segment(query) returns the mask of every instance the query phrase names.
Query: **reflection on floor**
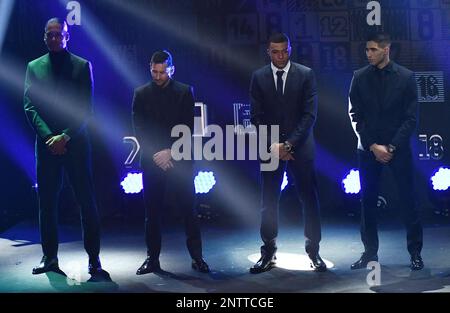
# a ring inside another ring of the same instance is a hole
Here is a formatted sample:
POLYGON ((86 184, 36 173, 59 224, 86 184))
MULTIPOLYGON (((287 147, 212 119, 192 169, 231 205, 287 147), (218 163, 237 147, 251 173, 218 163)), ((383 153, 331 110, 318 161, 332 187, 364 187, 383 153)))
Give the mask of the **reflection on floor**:
POLYGON ((202 225, 204 249, 204 255, 212 270, 210 274, 197 273, 191 269, 182 226, 168 226, 164 232, 161 259, 163 273, 138 276, 134 274, 145 258, 146 251, 143 239, 142 223, 133 224, 119 223, 106 226, 103 232, 101 257, 104 267, 110 274, 113 282, 88 283, 87 257, 83 249, 79 227, 71 226, 60 226, 59 265, 67 277, 54 272, 35 276, 31 275, 31 269, 40 261, 41 252, 37 225, 25 221, 0 235, 0 292, 166 292, 189 293, 283 293, 318 292, 450 292, 450 225, 427 225, 424 230, 424 243, 423 258, 425 262, 425 269, 419 272, 410 272, 409 267, 409 258, 406 248, 405 232, 401 225, 381 227, 379 256, 381 265, 380 285, 371 286, 370 278, 375 278, 370 269, 351 271, 348 266, 359 258, 362 247, 357 223, 326 222, 323 226, 323 238, 321 246, 321 254, 331 269, 323 274, 310 271, 304 249, 303 229, 299 226, 281 225, 278 240, 278 267, 258 275, 249 274, 248 270, 259 257, 260 238, 258 228, 229 227, 207 224, 202 225))

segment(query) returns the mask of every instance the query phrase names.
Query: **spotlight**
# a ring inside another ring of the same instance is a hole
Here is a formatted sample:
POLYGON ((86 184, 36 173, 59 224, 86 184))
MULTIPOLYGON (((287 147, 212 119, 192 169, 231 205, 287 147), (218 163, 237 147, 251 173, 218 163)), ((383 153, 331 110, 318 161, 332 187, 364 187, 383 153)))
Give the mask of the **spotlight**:
POLYGON ((201 171, 200 170, 194 180, 195 188, 197 194, 205 194, 209 192, 214 186, 216 184, 216 180, 212 171, 207 172, 201 171))
POLYGON ((430 178, 429 192, 429 196, 431 201, 436 207, 435 214, 444 216, 449 218, 450 214, 450 169, 446 167, 439 167, 430 178))
POLYGON ((360 198, 360 192, 361 188, 360 184, 359 169, 354 168, 349 171, 341 181, 342 195, 342 199, 341 210, 349 217, 358 217, 360 214, 361 201, 360 198))
POLYGON ((281 191, 283 191, 288 184, 289 182, 287 177, 287 173, 285 171, 284 173, 283 180, 281 186, 281 191))
POLYGON ((126 177, 122 180, 121 185, 123 189, 126 194, 135 194, 139 193, 143 190, 142 173, 140 172, 138 173, 128 173, 126 177))
POLYGON ((352 169, 346 176, 342 181, 342 187, 345 193, 348 194, 357 194, 360 192, 361 188, 360 183, 359 170, 355 169, 352 169))
MULTIPOLYGON (((277 260, 276 267, 295 271, 313 271, 310 264, 311 261, 307 255, 301 254, 291 253, 277 252, 277 260)), ((248 256, 247 259, 252 263, 256 263, 260 257, 260 253, 256 253, 248 256)), ((324 261, 328 268, 330 269, 334 267, 334 264, 330 261, 324 258, 324 261)))
MULTIPOLYGON (((135 173, 137 172, 129 172, 120 184, 122 188, 126 194, 133 194, 140 193, 143 189, 142 174, 141 172, 135 173)), ((206 194, 211 190, 216 183, 215 177, 213 172, 206 172, 200 171, 195 178, 194 181, 196 193, 202 193, 206 194)))
POLYGON ((432 184, 433 190, 438 191, 447 191, 450 186, 450 169, 445 167, 440 167, 430 179, 432 184))
POLYGON ((11 15, 13 10, 14 4, 14 0, 2 0, 4 1, 0 1, 0 52, 1 52, 5 37, 8 27, 11 15))

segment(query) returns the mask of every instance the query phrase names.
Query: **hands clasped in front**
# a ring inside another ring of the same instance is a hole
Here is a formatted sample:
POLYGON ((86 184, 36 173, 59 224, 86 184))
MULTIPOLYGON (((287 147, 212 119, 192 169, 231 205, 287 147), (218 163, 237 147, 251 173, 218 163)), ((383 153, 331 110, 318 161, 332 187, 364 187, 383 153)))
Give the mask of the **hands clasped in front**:
POLYGON ((66 145, 67 142, 63 134, 59 134, 61 135, 56 135, 49 138, 45 143, 53 155, 63 155, 67 152, 66 145))
POLYGON ((377 161, 381 163, 385 164, 389 163, 392 159, 393 157, 393 153, 391 153, 388 151, 388 147, 384 145, 373 144, 370 148, 370 149, 373 153, 375 156, 377 161))
POLYGON ((270 152, 273 156, 282 160, 283 161, 295 160, 292 154, 288 151, 286 149, 283 143, 275 143, 270 146, 270 152))
POLYGON ((171 151, 170 149, 165 149, 154 154, 153 156, 153 160, 156 165, 164 171, 166 171, 169 169, 174 167, 172 160, 171 151))

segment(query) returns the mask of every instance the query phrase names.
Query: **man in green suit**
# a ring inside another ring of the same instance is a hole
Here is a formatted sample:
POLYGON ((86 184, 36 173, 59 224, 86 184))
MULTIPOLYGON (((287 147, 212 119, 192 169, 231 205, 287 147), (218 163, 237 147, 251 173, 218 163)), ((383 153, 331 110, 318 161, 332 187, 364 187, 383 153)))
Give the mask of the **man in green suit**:
POLYGON ((66 172, 80 206, 84 245, 89 257, 88 272, 93 275, 103 272, 99 258, 100 242, 99 217, 94 192, 91 165, 91 151, 87 126, 92 113, 92 93, 93 85, 91 63, 67 51, 69 36, 67 22, 54 17, 46 23, 44 40, 50 52, 28 64, 25 81, 24 100, 24 109, 29 122, 36 133, 36 161, 39 204, 39 222, 43 256, 41 263, 33 269, 33 274, 39 274, 59 269, 57 256, 58 246, 57 221, 58 200, 63 181, 63 173, 66 172))

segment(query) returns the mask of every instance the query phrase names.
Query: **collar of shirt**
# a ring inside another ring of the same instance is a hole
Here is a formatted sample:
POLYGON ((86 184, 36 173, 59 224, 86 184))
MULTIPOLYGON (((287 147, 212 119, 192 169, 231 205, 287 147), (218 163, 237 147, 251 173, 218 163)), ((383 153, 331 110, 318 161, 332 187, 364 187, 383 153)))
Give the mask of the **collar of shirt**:
POLYGON ((151 81, 151 85, 154 91, 161 93, 166 93, 170 88, 171 90, 172 82, 174 80, 170 79, 169 78, 169 82, 163 87, 159 86, 153 81, 151 81))
POLYGON ((69 52, 65 49, 62 50, 57 52, 49 52, 49 56, 51 64, 54 66, 54 70, 60 68, 64 62, 65 61, 70 57, 69 54, 69 52))
POLYGON ((377 71, 393 72, 394 70, 393 63, 391 60, 384 68, 380 69, 376 66, 372 66, 372 70, 377 71))
POLYGON ((277 85, 277 75, 276 73, 281 70, 285 71, 284 72, 282 76, 283 82, 283 93, 285 88, 287 76, 292 62, 288 61, 287 65, 282 69, 277 68, 273 63, 271 63, 271 67, 274 79, 275 87, 276 89, 277 85))

